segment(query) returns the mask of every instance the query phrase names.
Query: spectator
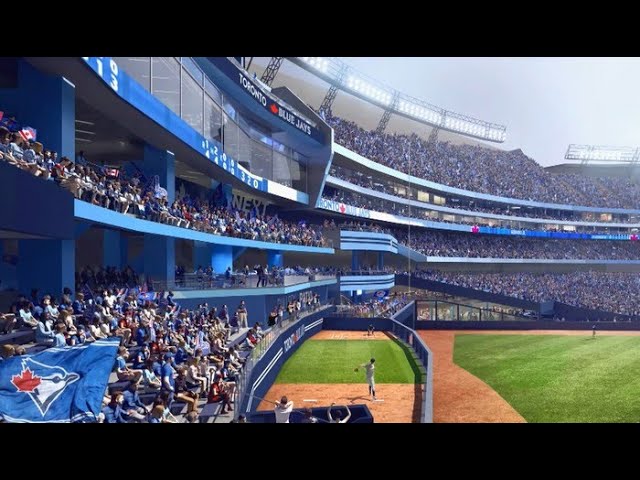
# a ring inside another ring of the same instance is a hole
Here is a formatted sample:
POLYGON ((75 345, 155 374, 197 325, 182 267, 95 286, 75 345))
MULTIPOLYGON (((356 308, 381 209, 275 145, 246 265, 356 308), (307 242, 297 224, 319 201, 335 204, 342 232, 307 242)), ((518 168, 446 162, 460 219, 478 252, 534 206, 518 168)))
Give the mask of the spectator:
POLYGON ((130 382, 123 394, 123 400, 122 405, 123 415, 127 420, 132 419, 138 422, 145 422, 147 419, 147 414, 149 413, 149 409, 143 404, 137 392, 138 382, 130 382))

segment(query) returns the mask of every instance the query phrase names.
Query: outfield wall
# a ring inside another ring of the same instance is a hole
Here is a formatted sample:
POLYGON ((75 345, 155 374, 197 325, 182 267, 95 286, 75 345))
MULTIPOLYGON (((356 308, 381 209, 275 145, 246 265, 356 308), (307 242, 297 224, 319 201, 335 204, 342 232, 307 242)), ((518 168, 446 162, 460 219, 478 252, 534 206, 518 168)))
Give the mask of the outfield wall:
POLYGON ((629 321, 617 322, 606 321, 598 322, 576 321, 532 321, 528 322, 494 321, 479 322, 475 321, 416 321, 416 330, 581 330, 590 331, 595 323, 599 331, 633 331, 640 330, 640 322, 627 322, 629 321))
POLYGON ((366 331, 369 325, 373 324, 376 331, 391 331, 393 323, 389 318, 364 318, 344 316, 329 316, 324 319, 323 329, 328 330, 351 331, 366 331))
POLYGON ((334 307, 329 307, 310 314, 280 332, 261 359, 255 363, 245 383, 244 393, 240 402, 239 411, 247 413, 254 412, 260 403, 260 398, 264 397, 275 380, 282 366, 304 341, 317 333, 322 329, 323 315, 332 312, 334 307))
POLYGON ((559 302, 554 302, 554 313, 559 318, 563 318, 567 321, 577 322, 584 321, 590 322, 595 321, 602 321, 611 322, 615 319, 619 322, 627 322, 630 320, 638 320, 638 317, 633 317, 628 315, 616 314, 615 313, 578 307, 569 305, 559 302))

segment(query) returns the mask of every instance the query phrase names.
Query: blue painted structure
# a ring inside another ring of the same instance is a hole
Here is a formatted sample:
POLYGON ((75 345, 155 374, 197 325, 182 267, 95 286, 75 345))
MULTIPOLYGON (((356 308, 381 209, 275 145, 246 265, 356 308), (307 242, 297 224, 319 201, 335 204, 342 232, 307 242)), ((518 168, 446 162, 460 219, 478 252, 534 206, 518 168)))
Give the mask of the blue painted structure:
POLYGON ((44 238, 70 239, 74 238, 74 222, 73 213, 74 209, 73 196, 53 183, 35 177, 29 173, 8 164, 0 160, 0 177, 1 181, 0 196, 0 230, 12 231, 17 235, 36 236, 44 238))
POLYGON ((267 253, 267 263, 269 267, 283 267, 284 265, 283 255, 281 251, 277 250, 269 250, 267 253))
POLYGON ((373 251, 394 253, 398 253, 398 241, 391 235, 382 233, 363 231, 365 232, 358 231, 340 230, 340 250, 367 251, 373 251))
MULTIPOLYGON (((353 405, 349 405, 351 416, 348 423, 374 423, 374 418, 367 406, 363 404, 357 404, 353 405)), ((260 411, 249 414, 247 418, 250 423, 275 423, 275 413, 272 411, 260 411)), ((312 415, 318 419, 320 423, 329 423, 327 412, 328 406, 312 408, 311 411, 312 415)), ((290 423, 302 423, 301 421, 304 417, 304 409, 295 409, 291 412, 290 419, 290 423)), ((334 409, 339 409, 340 405, 335 405, 334 409)), ((345 408, 341 409, 344 415, 345 408)))
POLYGON ((62 77, 49 75, 39 71, 23 59, 19 59, 13 64, 2 62, 8 68, 17 68, 17 82, 14 88, 0 88, 0 106, 5 115, 15 115, 16 119, 24 126, 29 126, 37 129, 37 140, 53 151, 58 152, 59 157, 65 156, 71 159, 75 158, 75 86, 62 77))
POLYGON ((28 294, 31 288, 39 288, 41 293, 45 291, 58 297, 64 287, 74 288, 75 258, 75 230, 73 218, 73 196, 69 193, 51 182, 47 182, 4 162, 0 162, 0 176, 2 183, 0 190, 0 230, 4 230, 18 239, 18 257, 15 267, 2 266, 0 270, 1 287, 6 288, 12 285, 28 294))
POLYGON ((207 302, 210 307, 215 306, 219 308, 226 303, 232 315, 241 300, 245 300, 248 312, 248 320, 252 323, 259 322, 265 327, 268 315, 272 309, 279 304, 286 308, 286 304, 290 300, 299 298, 300 293, 308 291, 319 294, 320 303, 327 303, 329 299, 334 298, 337 287, 337 280, 323 280, 282 287, 246 288, 229 289, 174 291, 174 299, 184 308, 193 309, 199 304, 207 302))
POLYGON ((142 170, 147 178, 150 179, 157 175, 159 179, 159 185, 167 190, 167 200, 170 205, 175 199, 175 155, 165 150, 161 150, 145 143, 144 148, 144 158, 142 164, 142 170))
POLYGON ((62 293, 64 286, 74 290, 75 284, 75 240, 19 240, 19 256, 17 268, 18 285, 23 292, 27 293, 33 288, 38 288, 41 294, 50 293, 58 299, 62 293))
POLYGON ((340 292, 350 292, 358 290, 369 291, 375 290, 390 289, 395 285, 395 275, 391 273, 392 274, 376 275, 342 275, 340 279, 340 292))

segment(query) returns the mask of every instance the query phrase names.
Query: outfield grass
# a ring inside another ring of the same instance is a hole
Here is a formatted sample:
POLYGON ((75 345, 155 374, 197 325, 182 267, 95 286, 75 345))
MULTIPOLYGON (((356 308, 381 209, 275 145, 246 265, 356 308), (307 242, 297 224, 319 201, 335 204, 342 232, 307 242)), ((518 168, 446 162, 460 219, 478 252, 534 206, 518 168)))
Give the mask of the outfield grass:
POLYGON ((283 366, 277 378, 275 383, 355 383, 366 382, 365 373, 361 367, 358 372, 354 372, 355 367, 369 361, 372 357, 376 359, 375 378, 376 383, 414 383, 419 382, 420 374, 418 367, 412 357, 396 341, 338 340, 315 340, 305 342, 291 357, 283 366))
POLYGON ((590 332, 585 332, 585 336, 527 335, 455 335, 454 362, 458 365, 484 381, 496 391, 529 422, 640 422, 640 337, 610 336, 599 335, 592 340, 590 332))

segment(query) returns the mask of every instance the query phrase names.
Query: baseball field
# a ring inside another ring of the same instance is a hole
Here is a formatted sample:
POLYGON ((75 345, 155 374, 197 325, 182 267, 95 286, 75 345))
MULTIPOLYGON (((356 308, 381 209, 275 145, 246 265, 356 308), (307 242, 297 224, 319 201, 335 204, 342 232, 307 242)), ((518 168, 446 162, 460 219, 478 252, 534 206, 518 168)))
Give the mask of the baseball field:
MULTIPOLYGON (((398 341, 382 332, 376 332, 375 337, 367 337, 365 332, 321 331, 302 345, 283 366, 274 384, 266 395, 267 399, 278 399, 284 395, 294 402, 295 408, 329 405, 334 402, 339 405, 366 404, 372 413, 376 422, 386 422, 405 423, 419 420, 423 376, 410 351, 398 341), (368 386, 363 368, 354 369, 368 361, 375 357, 375 376, 377 401, 373 401, 368 392, 368 386)), ((273 409, 272 404, 262 401, 258 409, 273 409)))
POLYGON ((427 331, 419 333, 434 353, 434 422, 623 422, 636 423, 640 421, 640 332, 599 332, 594 339, 590 331, 546 332, 476 332, 427 331))

